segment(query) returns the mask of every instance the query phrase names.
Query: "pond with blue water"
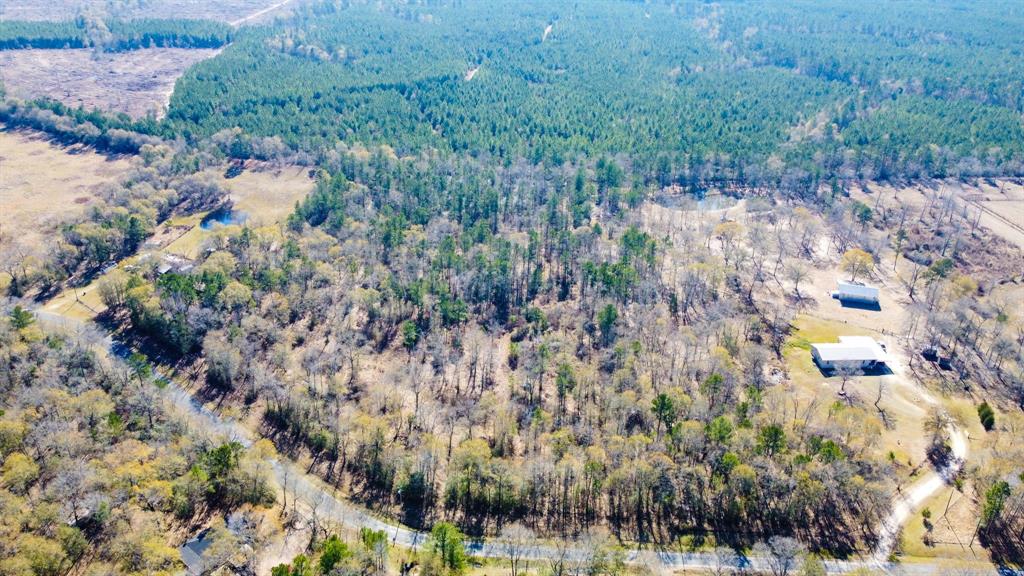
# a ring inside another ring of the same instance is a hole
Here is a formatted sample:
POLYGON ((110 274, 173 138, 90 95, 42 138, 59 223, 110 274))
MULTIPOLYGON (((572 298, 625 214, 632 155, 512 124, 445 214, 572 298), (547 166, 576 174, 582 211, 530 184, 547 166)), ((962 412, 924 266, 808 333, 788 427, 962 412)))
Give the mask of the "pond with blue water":
POLYGON ((246 221, 247 215, 243 212, 237 210, 227 209, 218 209, 208 214, 200 223, 200 227, 206 231, 219 225, 225 226, 228 225, 240 225, 246 221))

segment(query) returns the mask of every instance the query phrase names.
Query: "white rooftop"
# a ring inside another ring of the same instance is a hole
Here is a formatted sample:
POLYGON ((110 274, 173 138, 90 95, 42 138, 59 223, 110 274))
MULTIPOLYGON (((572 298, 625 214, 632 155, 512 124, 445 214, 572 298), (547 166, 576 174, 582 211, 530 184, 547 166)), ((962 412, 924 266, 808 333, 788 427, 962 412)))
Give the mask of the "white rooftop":
POLYGON ((858 284, 842 281, 838 281, 838 288, 837 293, 854 296, 877 298, 879 290, 875 287, 871 286, 858 284))
POLYGON ((874 338, 865 336, 839 336, 840 343, 817 343, 812 345, 821 360, 826 362, 847 361, 868 361, 885 362, 887 357, 886 351, 874 338))

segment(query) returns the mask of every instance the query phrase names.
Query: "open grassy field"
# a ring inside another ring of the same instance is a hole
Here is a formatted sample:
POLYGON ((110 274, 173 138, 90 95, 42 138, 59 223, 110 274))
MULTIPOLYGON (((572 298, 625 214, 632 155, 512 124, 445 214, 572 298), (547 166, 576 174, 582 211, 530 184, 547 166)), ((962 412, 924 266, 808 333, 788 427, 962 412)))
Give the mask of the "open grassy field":
MULTIPOLYGON (((295 166, 277 168, 249 161, 247 170, 232 179, 225 178, 222 171, 215 174, 219 182, 229 190, 234 210, 243 214, 247 224, 257 227, 281 223, 292 211, 296 203, 307 195, 313 188, 313 182, 309 177, 306 168, 295 166)), ((217 233, 218 224, 208 229, 201 228, 200 224, 206 214, 171 219, 163 225, 157 234, 167 228, 186 231, 167 235, 169 242, 159 244, 165 252, 193 259, 199 255, 205 243, 217 233)))
POLYGON ((100 53, 87 49, 49 50, 18 50, 0 51, 0 76, 10 94, 23 98, 50 97, 70 106, 93 108, 140 117, 152 112, 159 117, 164 114, 177 78, 189 67, 197 62, 215 56, 220 50, 212 49, 155 48, 116 53, 100 53))
POLYGON ((80 13, 115 16, 122 18, 185 18, 208 19, 232 22, 279 4, 281 0, 226 0, 213 2, 208 0, 160 0, 141 2, 137 0, 56 0, 49 2, 44 2, 37 0, 6 0, 0 4, 0 19, 17 20, 64 20, 73 18, 80 13))
POLYGON ((228 179, 221 177, 221 183, 229 189, 236 209, 244 212, 251 223, 257 225, 264 225, 283 221, 293 210, 296 203, 305 197, 312 189, 313 183, 308 174, 308 168, 297 166, 289 166, 277 168, 264 164, 249 162, 245 171, 234 178, 228 179))
POLYGON ((109 158, 81 146, 62 147, 52 144, 39 134, 25 131, 9 131, 0 126, 0 222, 0 247, 16 240, 20 245, 40 247, 45 244, 46 238, 61 222, 84 212, 95 199, 96 188, 104 183, 114 182, 130 168, 130 162, 123 158, 109 158))

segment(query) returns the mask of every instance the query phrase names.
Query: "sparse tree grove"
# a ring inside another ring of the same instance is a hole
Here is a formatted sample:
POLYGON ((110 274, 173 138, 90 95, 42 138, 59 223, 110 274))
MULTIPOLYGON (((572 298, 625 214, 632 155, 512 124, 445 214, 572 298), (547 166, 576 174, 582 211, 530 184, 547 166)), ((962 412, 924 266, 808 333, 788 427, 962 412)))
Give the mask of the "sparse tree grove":
POLYGON ((879 456, 879 438, 902 418, 885 409, 889 387, 879 383, 863 396, 862 371, 841 371, 810 398, 795 386, 794 359, 809 355, 793 326, 824 303, 822 269, 865 284, 883 280, 889 298, 907 309, 905 325, 884 332, 893 355, 908 351, 906 373, 936 394, 961 399, 955 419, 938 406, 914 421, 935 464, 952 458, 951 423, 976 428, 971 447, 984 455, 950 480, 977 505, 976 537, 1000 560, 1020 560, 1024 530, 1019 411, 1024 404, 1024 314, 1020 250, 978 224, 977 204, 953 187, 1024 175, 1024 98, 1019 6, 1000 0, 988 7, 895 3, 867 6, 835 0, 784 7, 774 2, 388 2, 300 2, 289 17, 252 28, 174 20, 0 23, 0 50, 80 46, 122 51, 147 46, 226 47, 179 78, 166 118, 132 119, 45 101, 3 100, 0 121, 133 158, 133 169, 42 248, 6 238, 0 264, 8 297, 0 324, 0 574, 163 574, 179 569, 177 547, 198 528, 209 528, 212 557, 251 569, 272 525, 302 526, 310 540, 301 555, 272 569, 275 576, 390 573, 458 576, 471 567, 465 546, 473 536, 498 537, 513 575, 613 576, 626 569, 619 542, 708 546, 718 574, 736 566, 736 549, 753 549, 776 575, 825 573, 821 557, 845 557, 870 549, 908 471, 905 455, 879 456), (232 199, 213 171, 232 178, 255 166, 272 169, 301 165, 313 188, 279 223, 261 217, 204 231, 192 257, 161 253, 173 217, 232 210, 232 199), (384 531, 344 532, 328 508, 288 483, 299 468, 322 479, 326 491, 431 534, 417 551, 392 549, 384 531), (124 360, 104 354, 100 337, 56 333, 32 313, 61 289, 94 286, 103 306, 97 319, 133 349, 124 360), (152 358, 200 399, 265 439, 250 447, 194 429, 162 399, 152 358), (864 188, 877 182, 926 184, 920 202, 864 188), (271 483, 269 461, 278 454, 302 464, 271 483), (541 539, 551 543, 544 562, 531 560, 541 539))

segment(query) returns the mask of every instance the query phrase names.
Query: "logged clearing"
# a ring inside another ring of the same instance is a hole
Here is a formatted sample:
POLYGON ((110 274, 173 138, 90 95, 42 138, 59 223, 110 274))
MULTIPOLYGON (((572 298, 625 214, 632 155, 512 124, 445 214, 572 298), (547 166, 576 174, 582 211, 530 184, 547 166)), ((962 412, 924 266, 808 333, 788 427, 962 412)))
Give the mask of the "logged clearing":
POLYGON ((114 182, 130 168, 128 159, 106 157, 82 146, 58 147, 36 133, 4 130, 0 124, 0 226, 0 244, 6 245, 16 239, 19 244, 26 247, 43 245, 49 232, 53 231, 61 222, 80 214, 95 200, 97 186, 114 182))
POLYGON ((101 53, 88 49, 48 50, 18 50, 0 51, 0 74, 4 84, 12 95, 24 98, 50 97, 72 107, 96 108, 106 111, 141 117, 150 112, 161 117, 165 112, 177 78, 191 65, 220 53, 217 49, 155 48, 116 53, 101 53))
MULTIPOLYGON (((158 0, 150 2, 95 0, 57 0, 50 2, 35 0, 6 0, 0 3, 0 19, 15 20, 65 20, 74 18, 80 13, 116 16, 122 18, 175 18, 208 19, 234 23, 242 17, 263 16, 268 14, 267 10, 280 4, 282 0, 223 0, 214 2, 207 0, 158 0)), ((253 17, 249 22, 258 19, 253 17)))

